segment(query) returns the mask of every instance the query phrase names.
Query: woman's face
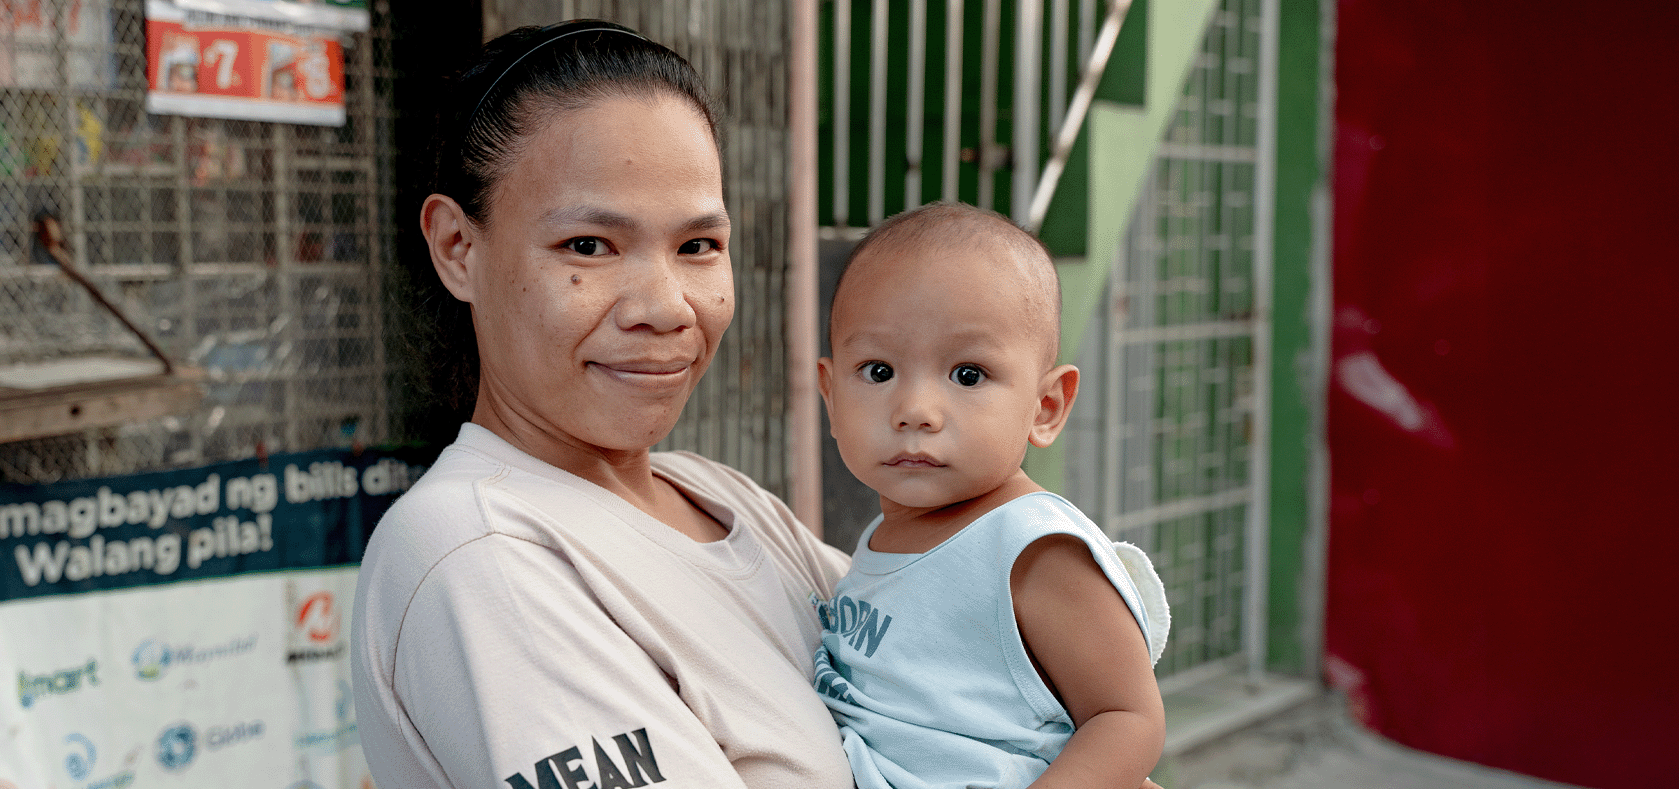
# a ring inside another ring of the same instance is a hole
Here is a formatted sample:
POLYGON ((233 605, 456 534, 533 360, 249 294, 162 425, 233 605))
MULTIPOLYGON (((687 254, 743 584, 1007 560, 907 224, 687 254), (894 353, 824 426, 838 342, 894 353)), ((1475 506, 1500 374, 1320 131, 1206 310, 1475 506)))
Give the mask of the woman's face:
POLYGON ((481 379, 476 420, 486 412, 517 434, 594 451, 646 450, 672 429, 687 399, 711 361, 733 314, 733 283, 729 256, 730 224, 725 208, 718 152, 703 116, 682 98, 661 96, 603 99, 583 109, 560 113, 530 135, 493 194, 486 222, 473 230, 466 268, 481 360, 481 379))

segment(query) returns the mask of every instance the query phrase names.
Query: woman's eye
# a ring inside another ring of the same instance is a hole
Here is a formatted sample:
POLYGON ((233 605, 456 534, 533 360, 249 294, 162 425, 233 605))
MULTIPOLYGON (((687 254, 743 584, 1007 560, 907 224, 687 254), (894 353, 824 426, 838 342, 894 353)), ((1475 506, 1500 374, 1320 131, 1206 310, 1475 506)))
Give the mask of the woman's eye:
POLYGON ((706 252, 721 249, 720 244, 713 239, 701 238, 689 240, 679 247, 679 254, 690 255, 700 254, 706 252))
POLYGON ((596 237, 579 237, 564 242, 561 246, 583 256, 597 256, 607 254, 609 248, 603 239, 596 237))
POLYGON ((952 381, 961 386, 966 387, 976 386, 985 379, 986 375, 979 367, 971 364, 962 364, 953 369, 950 377, 952 381))
POLYGON ((893 378, 893 370, 891 366, 881 362, 869 362, 862 366, 861 371, 865 379, 874 383, 883 383, 893 378))

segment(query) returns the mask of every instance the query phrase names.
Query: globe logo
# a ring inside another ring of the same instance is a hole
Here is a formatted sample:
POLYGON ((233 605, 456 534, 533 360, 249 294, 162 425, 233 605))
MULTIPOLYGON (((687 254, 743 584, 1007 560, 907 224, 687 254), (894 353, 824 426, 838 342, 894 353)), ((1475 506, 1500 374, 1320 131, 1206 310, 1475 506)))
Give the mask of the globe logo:
POLYGON ((151 681, 159 679, 170 665, 172 658, 172 651, 167 645, 151 639, 147 639, 137 646, 130 658, 140 679, 151 681))
POLYGON ((159 738, 157 756, 160 764, 167 770, 175 771, 185 768, 194 758, 196 747, 196 733, 189 723, 180 723, 164 730, 159 738))

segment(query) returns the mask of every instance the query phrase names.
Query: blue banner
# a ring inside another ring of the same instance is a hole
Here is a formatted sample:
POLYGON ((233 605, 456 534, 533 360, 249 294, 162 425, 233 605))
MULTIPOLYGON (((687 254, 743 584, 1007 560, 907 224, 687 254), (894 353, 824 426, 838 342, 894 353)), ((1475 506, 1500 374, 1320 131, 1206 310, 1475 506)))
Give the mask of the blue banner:
POLYGON ((425 469, 415 462, 428 456, 420 450, 321 450, 222 463, 198 468, 42 485, 0 485, 0 601, 280 570, 328 567, 358 563, 373 526, 398 494, 410 487, 425 469))

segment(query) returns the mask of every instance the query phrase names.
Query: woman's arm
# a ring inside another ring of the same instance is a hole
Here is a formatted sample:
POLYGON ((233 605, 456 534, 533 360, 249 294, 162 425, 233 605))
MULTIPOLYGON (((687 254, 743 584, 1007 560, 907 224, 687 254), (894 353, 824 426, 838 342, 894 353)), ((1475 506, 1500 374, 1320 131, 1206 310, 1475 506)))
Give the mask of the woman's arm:
POLYGON ((1066 747, 1032 786, 1036 789, 1063 787, 1130 789, 1149 785, 1146 777, 1160 758, 1164 742, 1164 711, 1142 631, 1123 600, 1091 555, 1090 548, 1076 536, 1061 534, 1038 539, 1020 554, 1011 572, 1011 590, 1018 628, 1036 667, 1072 717, 1076 730, 1066 747))

